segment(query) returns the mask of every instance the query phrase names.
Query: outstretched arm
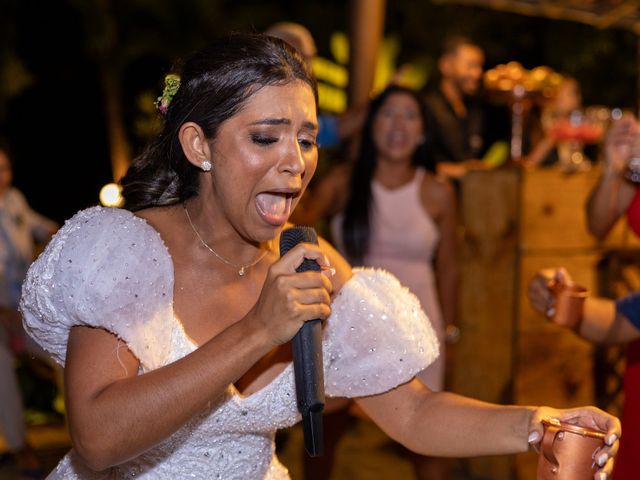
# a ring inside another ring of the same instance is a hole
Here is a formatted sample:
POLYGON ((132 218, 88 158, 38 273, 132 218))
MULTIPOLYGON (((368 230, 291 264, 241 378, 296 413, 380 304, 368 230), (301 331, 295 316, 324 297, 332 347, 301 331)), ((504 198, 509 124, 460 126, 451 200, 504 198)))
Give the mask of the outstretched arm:
POLYGON ((360 398, 358 402, 369 416, 391 437, 413 451, 426 455, 447 457, 501 454, 522 452, 528 449, 529 424, 534 414, 534 409, 523 407, 505 407, 493 405, 445 392, 432 392, 420 382, 412 381, 386 393, 376 396, 360 398))
POLYGON ((619 421, 614 417, 593 407, 560 410, 544 407, 499 406, 444 392, 432 392, 415 380, 381 395, 359 398, 358 402, 369 416, 390 436, 417 453, 435 456, 451 457, 456 456, 461 457, 526 452, 530 444, 537 443, 542 439, 543 431, 540 421, 546 418, 554 418, 571 423, 594 428, 607 432, 607 445, 598 458, 599 464, 604 465, 601 471, 610 475, 614 463, 609 459, 616 455, 621 430, 619 421))

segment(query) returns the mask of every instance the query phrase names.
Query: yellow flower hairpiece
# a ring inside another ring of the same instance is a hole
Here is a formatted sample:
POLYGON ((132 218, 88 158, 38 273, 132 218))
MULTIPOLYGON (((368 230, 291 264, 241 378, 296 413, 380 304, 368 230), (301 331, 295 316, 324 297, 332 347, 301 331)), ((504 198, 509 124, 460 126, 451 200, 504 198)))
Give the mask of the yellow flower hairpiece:
POLYGON ((173 98, 177 92, 180 86, 180 77, 175 74, 169 74, 165 76, 165 86, 161 96, 159 96, 154 104, 161 114, 165 115, 170 104, 173 98))

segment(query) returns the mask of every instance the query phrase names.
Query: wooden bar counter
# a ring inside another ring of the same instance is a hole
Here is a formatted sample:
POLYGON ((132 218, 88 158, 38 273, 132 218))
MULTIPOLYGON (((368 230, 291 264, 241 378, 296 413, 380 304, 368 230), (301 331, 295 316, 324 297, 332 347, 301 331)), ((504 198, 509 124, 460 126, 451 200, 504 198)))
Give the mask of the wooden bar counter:
MULTIPOLYGON (((565 266, 577 282, 597 292, 596 266, 604 251, 611 249, 640 248, 640 242, 629 232, 624 220, 619 222, 604 244, 599 244, 587 232, 585 218, 585 202, 600 174, 599 169, 569 174, 553 169, 523 170, 514 168, 469 173, 460 184, 461 268, 459 323, 462 338, 454 348, 454 361, 449 390, 491 402, 569 407, 594 403, 593 384, 593 347, 573 334, 550 324, 530 307, 526 297, 526 287, 536 271, 544 267, 565 266)), ((529 453, 516 456, 492 457, 468 460, 468 469, 473 478, 532 480, 536 478, 537 454, 529 453)))

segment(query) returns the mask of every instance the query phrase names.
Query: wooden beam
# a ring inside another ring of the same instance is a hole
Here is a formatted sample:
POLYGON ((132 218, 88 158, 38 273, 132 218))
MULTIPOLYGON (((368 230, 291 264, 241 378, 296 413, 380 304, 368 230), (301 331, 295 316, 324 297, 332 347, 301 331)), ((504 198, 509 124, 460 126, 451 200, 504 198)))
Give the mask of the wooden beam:
POLYGON ((469 6, 477 6, 495 10, 530 16, 543 17, 558 20, 572 21, 587 24, 600 29, 613 27, 626 28, 640 35, 640 17, 638 13, 638 2, 634 0, 629 0, 603 13, 591 10, 586 7, 576 8, 558 1, 535 2, 524 0, 432 0, 437 4, 457 4, 469 6))
POLYGON ((611 9, 603 15, 599 16, 597 23, 598 28, 604 29, 619 23, 626 18, 638 12, 638 2, 635 0, 629 0, 611 9))

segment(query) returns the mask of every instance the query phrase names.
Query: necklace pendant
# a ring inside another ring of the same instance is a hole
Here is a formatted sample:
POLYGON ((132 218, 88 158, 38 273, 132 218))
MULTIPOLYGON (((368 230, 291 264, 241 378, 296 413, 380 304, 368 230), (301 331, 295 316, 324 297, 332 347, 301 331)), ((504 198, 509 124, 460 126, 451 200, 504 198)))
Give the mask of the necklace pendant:
POLYGON ((239 270, 238 272, 239 276, 244 276, 246 272, 244 266, 242 266, 239 270))

